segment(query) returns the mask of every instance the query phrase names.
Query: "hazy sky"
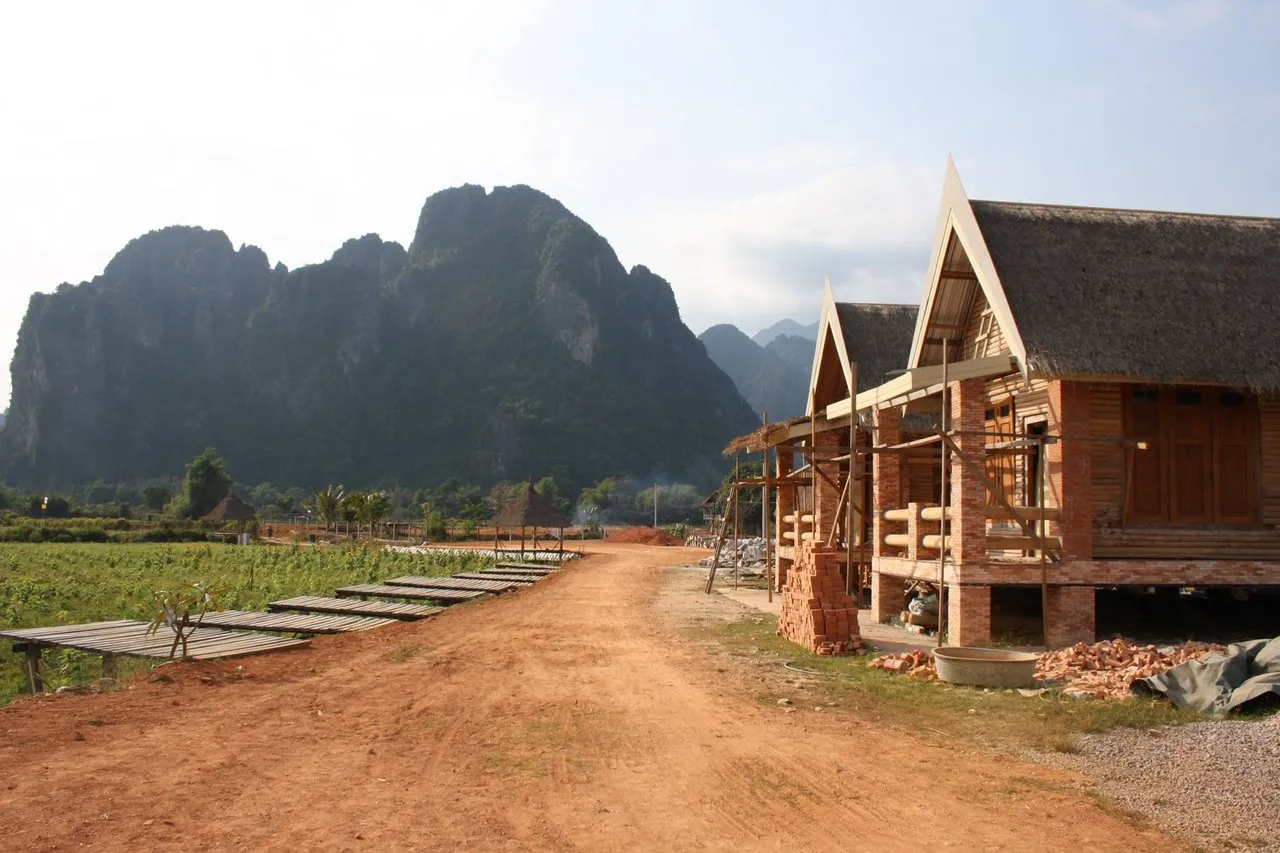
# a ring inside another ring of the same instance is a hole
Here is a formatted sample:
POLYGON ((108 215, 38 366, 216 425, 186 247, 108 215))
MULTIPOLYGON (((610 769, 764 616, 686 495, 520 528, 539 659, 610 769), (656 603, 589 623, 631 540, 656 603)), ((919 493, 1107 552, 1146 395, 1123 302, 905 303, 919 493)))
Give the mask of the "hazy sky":
MULTIPOLYGON (((848 2, 577 2, 148 3, 124 2, 6 4, 0 29, 0 345, 7 363, 30 293, 92 278, 131 237, 172 223, 214 227, 292 267, 325 259, 346 239, 372 231, 407 244, 426 195, 457 183, 530 184, 560 199, 609 240, 626 266, 643 263, 672 282, 686 323, 696 332, 716 322, 734 322, 749 333, 783 316, 815 320, 824 272, 842 300, 919 300, 946 156, 953 153, 970 195, 978 197, 1280 216, 1280 2, 848 2)), ((0 380, 0 401, 9 399, 8 370, 0 380)))

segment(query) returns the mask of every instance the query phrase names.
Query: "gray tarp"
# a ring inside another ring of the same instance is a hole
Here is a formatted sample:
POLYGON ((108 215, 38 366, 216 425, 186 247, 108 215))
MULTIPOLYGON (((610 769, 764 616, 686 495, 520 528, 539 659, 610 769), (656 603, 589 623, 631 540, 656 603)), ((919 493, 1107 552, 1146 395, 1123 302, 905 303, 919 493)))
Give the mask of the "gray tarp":
POLYGON ((1134 681, 1130 689, 1137 696, 1164 696, 1177 706, 1203 713, 1229 713, 1280 707, 1280 637, 1269 640, 1261 639, 1229 645, 1225 654, 1212 653, 1200 659, 1185 662, 1158 675, 1134 681))

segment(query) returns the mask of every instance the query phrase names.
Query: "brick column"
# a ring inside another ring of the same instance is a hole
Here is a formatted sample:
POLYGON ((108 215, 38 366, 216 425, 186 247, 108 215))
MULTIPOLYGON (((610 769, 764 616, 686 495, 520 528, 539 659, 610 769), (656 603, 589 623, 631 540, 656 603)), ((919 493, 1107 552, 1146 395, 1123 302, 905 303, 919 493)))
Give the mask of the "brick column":
POLYGON ((1068 440, 1048 444, 1045 449, 1046 505, 1060 507, 1061 521, 1056 524, 1056 534, 1062 538, 1063 560, 1092 559, 1093 515, 1092 488, 1092 445, 1085 441, 1071 440, 1070 437, 1084 437, 1092 434, 1090 393, 1088 384, 1078 382, 1052 381, 1049 386, 1050 434, 1068 436, 1068 440))
POLYGON ((1096 593, 1094 587, 1070 586, 1049 587, 1048 596, 1048 648, 1058 648, 1079 642, 1093 643, 1096 635, 1096 593))
POLYGON ((920 546, 920 538, 923 533, 920 512, 923 504, 916 502, 908 502, 907 507, 909 515, 907 523, 907 534, 909 538, 907 550, 907 559, 918 562, 922 557, 920 546))
POLYGON ((833 454, 832 450, 843 444, 840 432, 828 431, 817 434, 814 439, 816 449, 826 452, 813 457, 815 476, 815 489, 814 508, 815 522, 813 527, 816 543, 821 544, 827 542, 833 527, 838 522, 837 506, 839 501, 840 491, 837 485, 839 481, 839 463, 828 461, 833 454))
POLYGON ((884 623, 899 615, 906 605, 905 582, 900 578, 874 571, 872 575, 871 592, 871 618, 878 623, 884 623))
MULTIPOLYGON (((783 536, 785 532, 794 531, 794 525, 786 523, 782 519, 795 512, 795 488, 788 486, 778 486, 775 491, 776 495, 777 508, 776 524, 773 531, 776 544, 780 546, 795 544, 783 536)), ((779 449, 776 455, 776 475, 778 480, 783 480, 792 472, 794 465, 793 453, 779 449)))
MULTIPOLYGON (((878 453, 873 455, 872 472, 873 477, 871 514, 872 518, 873 557, 881 556, 885 551, 883 539, 888 530, 882 516, 885 509, 901 508, 901 459, 897 453, 878 453)), ((897 408, 874 410, 872 445, 899 444, 902 438, 901 423, 901 411, 897 408)))
MULTIPOLYGON (((967 565, 981 565, 987 561, 986 536, 986 520, 987 490, 978 474, 953 454, 950 473, 951 524, 950 528, 952 561, 960 569, 967 565)), ((986 399, 983 379, 973 379, 954 383, 950 387, 950 429, 963 434, 955 436, 954 441, 966 458, 980 470, 985 470, 985 439, 982 435, 986 399)))
POLYGON ((948 645, 971 646, 985 646, 991 642, 991 586, 961 586, 948 584, 947 593, 947 641, 948 645))

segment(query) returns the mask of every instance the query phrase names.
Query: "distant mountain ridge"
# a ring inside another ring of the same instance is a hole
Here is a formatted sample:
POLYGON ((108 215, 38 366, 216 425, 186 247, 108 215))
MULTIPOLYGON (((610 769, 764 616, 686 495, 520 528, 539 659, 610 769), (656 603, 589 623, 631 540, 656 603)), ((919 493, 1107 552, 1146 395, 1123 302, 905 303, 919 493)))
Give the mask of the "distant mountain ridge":
POLYGON ((433 484, 452 476, 474 483, 552 474, 569 488, 613 474, 658 475, 697 482, 718 480, 723 443, 756 423, 750 407, 682 321, 669 283, 642 266, 624 269, 606 240, 556 200, 525 185, 484 190, 468 184, 428 197, 408 249, 372 234, 345 242, 328 261, 290 271, 253 246, 234 247, 223 232, 181 225, 131 240, 96 279, 31 297, 12 364, 13 400, 0 437, 0 478, 33 488, 174 474, 207 444, 219 447, 238 481, 305 485, 342 481, 351 486, 433 484))
POLYGON ((751 336, 751 340, 763 347, 768 345, 781 335, 789 335, 807 339, 816 342, 818 331, 818 321, 808 325, 803 325, 796 321, 788 318, 780 320, 751 336))
POLYGON ((707 329, 699 337, 712 360, 733 380, 739 391, 758 415, 767 414, 772 422, 804 414, 815 343, 802 337, 783 334, 774 337, 767 346, 761 346, 732 324, 721 324, 707 329))

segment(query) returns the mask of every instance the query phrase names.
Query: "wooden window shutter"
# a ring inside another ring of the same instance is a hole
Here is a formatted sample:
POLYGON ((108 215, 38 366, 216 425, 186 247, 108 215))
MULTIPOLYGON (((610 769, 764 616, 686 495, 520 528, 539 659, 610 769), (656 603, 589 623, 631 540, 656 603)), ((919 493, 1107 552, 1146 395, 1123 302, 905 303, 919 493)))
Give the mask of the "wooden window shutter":
POLYGON ((1168 493, 1164 442, 1162 438, 1160 391, 1134 388, 1125 396, 1126 436, 1146 442, 1146 449, 1132 449, 1131 478, 1129 486, 1129 519, 1138 522, 1156 522, 1168 520, 1166 497, 1168 493))
POLYGON ((1255 521, 1255 504, 1253 423, 1256 416, 1253 399, 1237 393, 1223 392, 1216 394, 1214 458, 1214 492, 1216 508, 1216 521, 1224 523, 1250 523, 1255 521))

